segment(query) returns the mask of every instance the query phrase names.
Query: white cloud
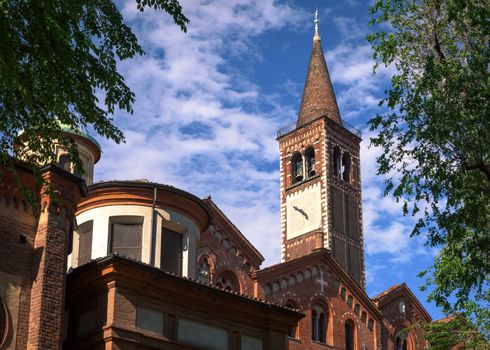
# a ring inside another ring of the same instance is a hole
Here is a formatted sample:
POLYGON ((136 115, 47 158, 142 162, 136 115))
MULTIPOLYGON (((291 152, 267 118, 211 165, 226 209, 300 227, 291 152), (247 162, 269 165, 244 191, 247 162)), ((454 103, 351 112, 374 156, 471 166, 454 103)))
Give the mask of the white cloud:
POLYGON ((369 120, 370 116, 374 116, 379 102, 383 97, 389 78, 393 72, 392 68, 379 67, 375 76, 373 70, 374 62, 372 58, 372 53, 370 45, 363 43, 356 45, 349 43, 342 43, 332 49, 328 49, 326 53, 326 58, 329 68, 331 77, 336 88, 337 98, 338 103, 343 113, 344 119, 355 121, 361 121, 369 120))
POLYGON ((102 142, 104 154, 96 169, 96 180, 146 178, 153 181, 171 184, 202 197, 210 194, 225 213, 261 251, 269 264, 278 261, 280 254, 279 199, 272 194, 278 193, 279 184, 278 161, 278 148, 274 133, 285 116, 293 113, 276 96, 263 94, 258 86, 246 78, 246 66, 262 59, 253 39, 266 32, 304 23, 304 12, 287 4, 279 4, 272 0, 221 0, 205 1, 181 1, 185 14, 190 20, 187 34, 182 33, 169 16, 149 10, 140 15, 133 2, 125 2, 122 9, 124 18, 134 29, 146 55, 119 64, 128 84, 135 93, 134 116, 119 114, 114 118, 126 135, 126 143, 121 145, 102 142), (236 70, 229 64, 231 60, 244 61, 243 70, 236 70), (255 107, 259 103, 268 106, 266 112, 255 107))
MULTIPOLYGON (((363 222, 365 246, 365 251, 368 257, 377 258, 382 257, 386 261, 401 266, 417 257, 433 256, 434 252, 424 245, 425 237, 410 237, 416 218, 409 216, 403 216, 402 202, 397 202, 392 195, 384 196, 384 182, 386 176, 377 175, 377 167, 376 158, 381 155, 381 150, 370 145, 369 139, 374 136, 375 132, 364 131, 361 146, 361 166, 363 186, 363 222)), ((376 269, 374 264, 374 271, 369 272, 371 278, 374 282, 376 269)))
MULTIPOLYGON (((119 65, 128 84, 136 94, 135 116, 117 115, 116 121, 126 134, 126 143, 120 146, 103 141, 104 154, 96 169, 96 179, 138 179, 143 178, 176 186, 202 197, 211 194, 214 200, 229 217, 260 250, 266 258, 266 265, 278 262, 280 253, 278 148, 274 133, 287 117, 293 118, 296 112, 290 105, 284 105, 280 95, 265 94, 241 71, 230 69, 230 60, 254 61, 262 59, 252 40, 265 32, 308 22, 302 10, 268 0, 255 1, 241 0, 228 1, 223 0, 209 2, 183 1, 184 11, 191 21, 188 34, 181 33, 168 16, 148 11, 143 16, 135 10, 134 3, 126 3, 122 13, 134 28, 147 54, 119 65), (268 108, 257 108, 258 104, 265 104, 268 108)), ((400 218, 400 205, 390 198, 382 195, 380 178, 376 176, 375 159, 380 150, 367 148, 369 135, 365 133, 362 148, 362 162, 364 225, 367 255, 388 254, 391 259, 402 261, 419 252, 407 249, 412 246, 407 235, 410 222, 400 218), (383 222, 387 217, 391 222, 383 222)), ((342 44, 327 52, 326 56, 333 82, 341 88, 337 93, 340 107, 345 110, 344 119, 351 120, 374 108, 379 100, 388 71, 383 71, 374 79, 371 74, 372 63, 370 49, 367 45, 342 44)), ((281 88, 290 95, 299 95, 303 87, 286 80, 281 88)), ((294 107, 299 103, 299 96, 295 96, 294 107)))

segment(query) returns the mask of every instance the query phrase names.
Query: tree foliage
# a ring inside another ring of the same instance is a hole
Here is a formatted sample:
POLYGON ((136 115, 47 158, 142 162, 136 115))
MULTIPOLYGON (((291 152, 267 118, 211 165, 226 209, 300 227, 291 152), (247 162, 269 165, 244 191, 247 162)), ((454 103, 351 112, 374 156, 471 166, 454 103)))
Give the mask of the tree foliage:
POLYGON ((411 235, 427 234, 427 245, 441 248, 432 267, 423 273, 431 290, 429 297, 448 313, 461 312, 472 322, 477 322, 480 331, 490 334, 490 319, 488 311, 490 296, 490 87, 489 69, 490 65, 490 4, 484 0, 377 0, 372 9, 372 24, 378 30, 367 37, 372 45, 377 68, 379 64, 392 67, 394 71, 390 87, 381 103, 385 111, 370 120, 371 129, 379 132, 371 141, 374 146, 378 146, 384 151, 378 160, 378 173, 389 175, 385 190, 404 202, 404 212, 417 218, 411 235))
MULTIPOLYGON (((6 163, 13 152, 17 135, 22 131, 22 142, 29 142, 29 147, 36 151, 37 161, 44 164, 54 162, 52 142, 56 140, 69 148, 71 159, 77 163, 78 155, 75 146, 62 134, 60 123, 74 130, 85 130, 90 126, 99 134, 118 143, 124 140, 124 135, 113 123, 111 116, 117 109, 133 112, 132 105, 135 97, 117 69, 117 62, 134 57, 143 51, 130 27, 126 25, 116 5, 110 0, 73 1, 69 0, 0 0, 0 163, 6 163), (101 95, 104 101, 98 101, 101 95)), ((182 12, 182 8, 177 0, 137 0, 135 5, 141 13, 147 8, 164 11, 173 17, 174 22, 185 32, 188 20, 182 12)))
POLYGON ((439 321, 423 325, 426 336, 425 337, 429 345, 425 350, 447 350, 452 348, 457 345, 463 345, 463 348, 467 349, 490 350, 490 345, 488 341, 485 337, 473 323, 463 316, 458 314, 439 321))

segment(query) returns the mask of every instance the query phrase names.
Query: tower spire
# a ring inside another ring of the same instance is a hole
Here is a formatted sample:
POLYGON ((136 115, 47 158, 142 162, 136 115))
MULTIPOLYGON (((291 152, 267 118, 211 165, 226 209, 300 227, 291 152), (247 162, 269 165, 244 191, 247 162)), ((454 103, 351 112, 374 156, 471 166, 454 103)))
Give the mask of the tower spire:
POLYGON ((313 40, 313 46, 310 58, 301 104, 297 122, 297 128, 319 118, 325 116, 339 124, 342 125, 340 114, 324 56, 318 29, 318 10, 316 10, 314 23, 315 25, 315 32, 313 40))
POLYGON ((319 24, 318 17, 318 7, 315 12, 315 18, 314 22, 315 26, 314 41, 321 40, 318 29, 318 22, 319 24))

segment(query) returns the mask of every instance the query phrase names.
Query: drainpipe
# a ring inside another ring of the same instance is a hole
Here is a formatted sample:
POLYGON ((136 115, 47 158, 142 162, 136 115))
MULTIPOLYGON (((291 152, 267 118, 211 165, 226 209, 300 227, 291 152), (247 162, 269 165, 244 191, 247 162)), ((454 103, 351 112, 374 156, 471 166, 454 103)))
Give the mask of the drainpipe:
POLYGON ((152 266, 155 266, 155 259, 156 239, 156 224, 155 220, 156 214, 155 216, 155 211, 157 192, 157 187, 154 187, 153 192, 153 198, 151 214, 151 256, 150 261, 152 266))

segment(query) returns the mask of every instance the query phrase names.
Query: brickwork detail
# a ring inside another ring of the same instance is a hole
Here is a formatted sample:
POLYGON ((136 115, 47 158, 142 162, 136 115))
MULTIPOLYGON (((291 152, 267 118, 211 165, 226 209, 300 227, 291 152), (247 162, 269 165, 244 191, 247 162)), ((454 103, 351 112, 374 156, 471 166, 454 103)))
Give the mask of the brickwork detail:
POLYGON ((238 292, 251 296, 254 296, 254 282, 251 275, 258 270, 263 258, 232 223, 226 217, 210 199, 204 201, 206 201, 211 209, 214 217, 208 230, 202 233, 200 239, 199 243, 197 264, 198 269, 204 258, 210 268, 210 283, 214 285, 218 284, 218 278, 224 274, 233 274, 237 279, 239 286, 238 292))
MULTIPOLYGON (((68 251, 67 239, 75 207, 81 195, 81 186, 82 181, 63 171, 53 167, 46 168, 42 174, 45 182, 57 196, 56 202, 51 198, 45 188, 39 190, 32 172, 23 166, 18 166, 15 175, 5 168, 0 169, 2 176, 0 184, 0 257, 0 273, 9 275, 10 293, 1 296, 12 317, 11 322, 15 328, 10 329, 4 346, 8 349, 61 349, 62 316, 64 312, 64 296, 66 276, 66 258, 68 251), (21 195, 19 189, 19 183, 32 193, 38 194, 39 212, 34 211, 21 195), (11 285, 18 286, 13 291, 11 285), (13 299, 14 295, 19 295, 18 299, 13 299)), ((6 288, 0 277, 0 292, 6 288)))
POLYGON ((364 296, 364 292, 350 280, 346 280, 347 276, 332 259, 328 251, 322 250, 261 271, 256 275, 263 289, 260 296, 273 303, 281 305, 293 305, 305 313, 305 317, 300 321, 293 337, 289 337, 289 349, 323 349, 328 348, 345 349, 344 338, 345 323, 352 321, 355 325, 355 336, 358 349, 364 344, 370 349, 375 349, 377 326, 369 327, 370 321, 374 324, 381 323, 382 317, 370 300, 364 296), (318 306, 325 310, 327 316, 326 323, 326 337, 325 342, 312 341, 312 310, 318 306))

